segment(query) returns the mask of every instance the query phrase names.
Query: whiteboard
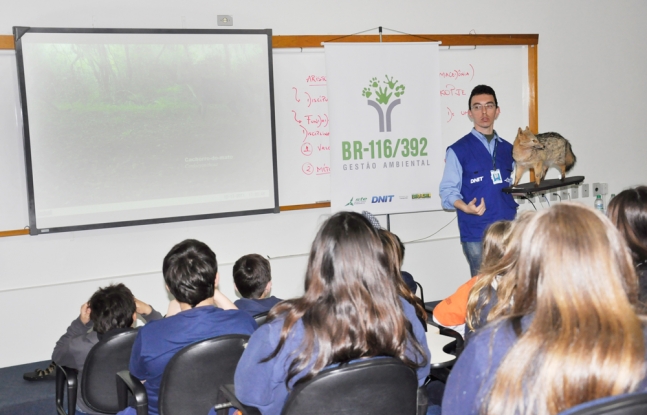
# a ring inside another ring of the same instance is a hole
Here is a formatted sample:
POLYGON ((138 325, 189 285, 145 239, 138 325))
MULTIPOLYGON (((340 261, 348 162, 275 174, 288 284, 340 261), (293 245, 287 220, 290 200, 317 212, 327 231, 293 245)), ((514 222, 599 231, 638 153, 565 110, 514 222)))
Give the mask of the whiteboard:
MULTIPOLYGON (((274 82, 279 180, 279 201, 281 206, 311 204, 330 200, 328 115, 327 98, 325 90, 325 64, 323 48, 304 49, 274 49, 274 82)), ((475 85, 489 84, 496 91, 501 113, 495 124, 496 131, 503 138, 513 142, 517 128, 529 125, 529 110, 528 46, 472 46, 462 47, 440 48, 440 76, 441 113, 443 148, 447 147, 468 133, 473 126, 467 115, 469 94, 475 85)))
POLYGON ((28 216, 27 193, 25 173, 24 154, 22 138, 22 117, 19 96, 15 50, 0 50, 0 102, 0 230, 15 230, 22 229, 29 224, 28 216))
MULTIPOLYGON (((327 96, 322 82, 325 77, 325 65, 323 48, 299 49, 273 49, 275 107, 279 188, 279 202, 281 206, 304 205, 330 200, 329 162, 328 121, 327 96), (306 136, 315 147, 302 148, 306 136), (313 169, 308 173, 309 165, 313 169), (310 134, 304 131, 303 125, 310 134)), ((472 88, 479 83, 486 83, 495 89, 502 112, 495 125, 497 132, 508 141, 513 141, 517 128, 528 125, 529 92, 528 65, 528 46, 497 46, 453 47, 440 49, 440 68, 443 146, 447 147, 470 131, 472 125, 467 118, 467 99, 472 88)), ((14 50, 0 50, 0 231, 22 229, 28 225, 28 211, 19 97, 14 50)))

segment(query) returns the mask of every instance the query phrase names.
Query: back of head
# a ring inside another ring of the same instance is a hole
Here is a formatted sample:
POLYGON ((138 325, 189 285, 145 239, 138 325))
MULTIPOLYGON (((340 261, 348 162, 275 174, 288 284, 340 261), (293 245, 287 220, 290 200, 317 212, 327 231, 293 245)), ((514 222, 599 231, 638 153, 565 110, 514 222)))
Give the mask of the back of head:
POLYGON ((647 186, 640 186, 638 187, 624 190, 611 200, 608 206, 608 216, 623 236, 632 253, 635 264, 647 261, 647 186))
POLYGON ((93 294, 88 303, 91 311, 90 318, 93 323, 93 329, 98 333, 102 334, 114 329, 131 327, 134 321, 133 318, 136 308, 134 297, 131 291, 125 285, 121 284, 107 286, 98 290, 93 294))
POLYGON ((193 307, 214 295, 215 281, 218 268, 215 254, 205 243, 192 239, 188 239, 174 246, 164 258, 163 267, 163 275, 170 292, 179 302, 188 304, 193 307))
POLYGON ((483 262, 480 275, 469 294, 467 307, 466 324, 472 330, 476 330, 486 321, 491 321, 509 310, 508 306, 514 285, 506 283, 507 279, 506 275, 514 266, 519 256, 518 249, 518 240, 526 224, 535 213, 528 211, 520 213, 514 221, 498 221, 489 226, 484 234, 483 249, 483 262), (498 283, 497 292, 497 304, 492 304, 491 288, 495 279, 498 283), (484 309, 490 309, 487 315, 482 315, 484 309))
POLYGON ((512 221, 502 220, 492 223, 486 230, 483 239, 483 256, 481 268, 486 269, 495 265, 502 259, 512 228, 512 221))
MULTIPOLYGON (((418 367, 416 363, 405 356, 407 342, 420 356, 425 356, 421 348, 410 334, 411 325, 404 316, 393 279, 389 274, 391 263, 385 254, 378 234, 369 221, 361 215, 353 212, 339 212, 328 219, 319 230, 312 245, 306 275, 306 292, 302 298, 285 301, 274 307, 270 313, 270 318, 283 314, 285 321, 278 347, 268 359, 273 357, 280 351, 291 328, 298 320, 302 320, 305 332, 302 344, 291 365, 286 382, 304 369, 309 368, 309 372, 299 382, 307 380, 331 363, 344 362, 363 357, 382 356, 393 356, 399 358, 412 367, 418 367)), ((416 361, 423 362, 424 357, 416 361)))
POLYGON ((468 109, 471 110, 472 97, 479 95, 490 95, 493 97, 495 105, 498 107, 498 103, 495 91, 490 86, 486 85, 478 85, 473 88, 469 97, 468 104, 468 109))
POLYGON ((644 343, 641 323, 634 310, 637 299, 637 279, 623 240, 608 219, 584 205, 565 202, 538 213, 527 224, 521 236, 518 262, 512 271, 516 284, 511 314, 508 318, 519 338, 506 355, 496 373, 495 381, 485 405, 489 414, 539 413, 555 414, 580 403, 606 396, 632 391, 644 376, 644 343), (525 315, 531 320, 522 334, 519 323, 525 315))
POLYGON ((243 298, 248 298, 257 299, 261 297, 271 279, 271 269, 270 262, 262 256, 257 254, 249 254, 238 259, 234 265, 233 270, 233 276, 236 287, 243 298))
POLYGON ((424 305, 420 299, 413 294, 401 276, 401 265, 403 258, 403 249, 401 249, 402 242, 396 235, 385 229, 380 229, 378 232, 384 249, 384 253, 389 260, 389 274, 395 283, 398 294, 408 302, 413 305, 416 310, 416 314, 426 325, 427 315, 424 305))

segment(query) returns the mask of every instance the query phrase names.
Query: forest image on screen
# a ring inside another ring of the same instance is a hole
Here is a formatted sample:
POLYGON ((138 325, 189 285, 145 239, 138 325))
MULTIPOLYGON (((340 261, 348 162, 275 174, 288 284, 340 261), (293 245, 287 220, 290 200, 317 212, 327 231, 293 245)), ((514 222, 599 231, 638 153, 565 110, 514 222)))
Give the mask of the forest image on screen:
POLYGON ((29 44, 24 49, 25 75, 29 114, 32 164, 37 216, 42 217, 150 208, 164 209, 172 206, 217 202, 220 211, 238 209, 237 201, 244 199, 272 199, 272 144, 266 44, 229 41, 222 43, 197 42, 189 43, 66 43, 58 42, 29 44))

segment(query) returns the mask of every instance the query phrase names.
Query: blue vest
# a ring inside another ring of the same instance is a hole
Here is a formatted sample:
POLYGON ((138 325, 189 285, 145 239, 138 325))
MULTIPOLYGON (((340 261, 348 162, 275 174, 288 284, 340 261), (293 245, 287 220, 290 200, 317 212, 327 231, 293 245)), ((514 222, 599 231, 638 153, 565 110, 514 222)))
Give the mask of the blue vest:
POLYGON ((463 169, 461 191, 465 204, 469 203, 472 199, 477 198, 477 205, 481 203, 481 197, 485 200, 486 210, 482 216, 467 214, 457 209, 459 229, 462 242, 481 242, 486 227, 499 220, 514 220, 518 205, 510 194, 503 193, 502 189, 511 185, 505 181, 511 178, 513 170, 512 145, 504 140, 497 142, 495 163, 501 174, 502 183, 494 185, 491 178, 491 170, 493 170, 493 159, 488 150, 477 137, 470 133, 449 147, 454 151, 463 169))

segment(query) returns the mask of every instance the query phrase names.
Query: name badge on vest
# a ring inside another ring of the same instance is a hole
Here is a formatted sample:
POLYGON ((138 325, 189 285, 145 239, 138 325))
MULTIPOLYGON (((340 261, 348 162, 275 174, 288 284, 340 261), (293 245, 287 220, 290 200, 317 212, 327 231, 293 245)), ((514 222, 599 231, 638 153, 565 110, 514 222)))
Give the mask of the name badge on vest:
POLYGON ((499 169, 495 169, 497 170, 491 170, 491 177, 493 184, 500 184, 503 182, 502 179, 501 174, 499 169))

